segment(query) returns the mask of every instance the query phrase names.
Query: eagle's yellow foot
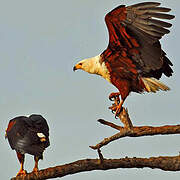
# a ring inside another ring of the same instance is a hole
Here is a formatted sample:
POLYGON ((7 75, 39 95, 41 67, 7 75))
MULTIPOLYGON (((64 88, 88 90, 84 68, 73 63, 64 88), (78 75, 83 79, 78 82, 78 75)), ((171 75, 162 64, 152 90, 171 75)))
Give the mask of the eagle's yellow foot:
POLYGON ((108 108, 111 109, 112 113, 115 114, 115 115, 116 120, 118 115, 119 117, 119 115, 122 110, 122 106, 120 107, 119 108, 119 103, 117 106, 114 102, 114 105, 113 103, 111 107, 108 108))
POLYGON ((120 107, 119 109, 119 105, 116 109, 115 113, 115 117, 117 120, 117 116, 118 117, 120 113, 122 108, 120 107))
POLYGON ((112 105, 112 106, 109 107, 109 109, 111 109, 113 114, 116 112, 117 106, 114 102, 112 105))
POLYGON ((118 116, 119 116, 123 108, 122 107, 124 100, 121 100, 116 109, 115 116, 116 119, 117 117, 118 116))
POLYGON ((21 169, 17 174, 16 176, 26 175, 27 173, 27 171, 23 169, 21 169))
POLYGON ((118 115, 119 117, 119 115, 122 110, 122 106, 124 102, 124 100, 121 100, 120 103, 118 99, 118 101, 115 101, 114 105, 113 103, 111 107, 108 108, 112 110, 112 113, 115 113, 115 117, 116 119, 118 115))

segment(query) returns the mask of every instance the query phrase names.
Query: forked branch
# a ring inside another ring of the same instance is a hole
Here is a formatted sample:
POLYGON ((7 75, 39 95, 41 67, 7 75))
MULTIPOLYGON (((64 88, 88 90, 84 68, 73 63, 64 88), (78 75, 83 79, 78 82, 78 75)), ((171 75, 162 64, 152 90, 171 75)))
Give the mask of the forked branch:
POLYGON ((127 157, 118 159, 104 159, 102 154, 100 148, 117 139, 128 136, 129 137, 134 137, 145 136, 149 135, 180 134, 180 125, 169 126, 153 127, 149 126, 133 127, 133 126, 129 117, 127 110, 123 109, 119 116, 120 119, 124 125, 124 127, 115 124, 104 120, 97 120, 102 124, 106 125, 120 131, 116 134, 110 137, 106 138, 95 146, 89 146, 93 149, 98 150, 99 159, 85 159, 76 161, 71 163, 50 168, 45 169, 37 172, 38 173, 30 173, 24 176, 20 176, 12 178, 11 180, 40 180, 64 177, 65 176, 87 171, 100 170, 107 170, 121 168, 141 168, 148 167, 153 169, 156 168, 167 171, 180 171, 180 156, 168 157, 162 157, 140 158, 131 158, 127 157))
POLYGON ((132 124, 127 111, 123 107, 123 111, 120 113, 119 117, 120 119, 124 125, 124 127, 120 126, 110 122, 100 119, 97 121, 104 125, 108 126, 120 131, 114 135, 106 138, 99 143, 94 146, 90 146, 91 148, 95 150, 99 149, 104 146, 115 140, 125 137, 134 137, 158 135, 178 134, 180 134, 180 125, 169 125, 157 127, 147 126, 139 126, 141 127, 132 126, 132 124))

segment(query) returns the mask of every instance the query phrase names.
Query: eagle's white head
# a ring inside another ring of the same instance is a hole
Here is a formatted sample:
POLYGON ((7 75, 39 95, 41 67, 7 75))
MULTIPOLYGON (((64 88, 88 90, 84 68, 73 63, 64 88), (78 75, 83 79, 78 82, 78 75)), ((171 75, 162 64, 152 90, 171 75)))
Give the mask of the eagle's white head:
POLYGON ((89 73, 93 74, 97 74, 100 64, 99 62, 100 58, 100 55, 90 58, 79 61, 74 67, 73 69, 74 71, 80 69, 89 73))
POLYGON ((97 56, 91 58, 85 59, 80 61, 74 66, 73 71, 75 71, 79 69, 80 69, 87 72, 92 74, 96 74, 101 76, 106 79, 106 80, 110 82, 110 77, 109 72, 104 62, 101 62, 101 55, 97 55, 97 56))

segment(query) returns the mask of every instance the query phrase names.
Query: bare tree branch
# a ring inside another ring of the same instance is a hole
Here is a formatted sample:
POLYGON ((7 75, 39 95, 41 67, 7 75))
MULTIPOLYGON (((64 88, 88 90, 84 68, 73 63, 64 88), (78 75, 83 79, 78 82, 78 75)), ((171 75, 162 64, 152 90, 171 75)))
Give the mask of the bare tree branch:
MULTIPOLYGON (((180 171, 180 156, 168 157, 162 157, 140 158, 129 158, 129 157, 117 159, 104 159, 100 149, 102 147, 113 141, 126 136, 131 137, 147 136, 148 135, 180 134, 180 125, 169 126, 153 127, 149 126, 133 127, 132 123, 130 119, 127 111, 123 107, 123 111, 119 115, 120 119, 124 125, 124 127, 115 124, 101 119, 97 121, 101 122, 100 123, 113 128, 119 131, 118 133, 110 137, 106 138, 95 146, 89 146, 93 149, 97 150, 100 159, 86 159, 80 160, 67 164, 49 168, 36 172, 29 173, 24 176, 20 176, 12 178, 11 180, 40 180, 64 177, 65 176, 87 171, 100 170, 105 170, 121 168, 142 168, 147 167, 152 168, 156 168, 167 171, 180 171)), ((112 105, 113 111, 116 107, 112 105)))
POLYGON ((60 177, 64 177, 65 176, 87 171, 100 170, 105 170, 121 168, 141 168, 148 167, 153 169, 156 168, 166 171, 180 171, 180 156, 169 157, 165 156, 167 157, 161 157, 141 158, 131 158, 125 157, 127 158, 113 159, 103 159, 103 163, 101 163, 101 160, 97 159, 86 159, 80 160, 67 164, 54 167, 45 169, 40 171, 36 173, 30 173, 24 176, 20 176, 12 178, 11 180, 41 180, 60 177))
POLYGON ((157 127, 147 126, 134 127, 130 130, 122 127, 123 126, 118 126, 114 124, 104 120, 100 120, 101 123, 112 127, 121 131, 110 137, 106 138, 96 145, 94 146, 90 146, 91 148, 95 150, 95 149, 99 149, 104 146, 115 140, 120 139, 118 138, 129 137, 135 137, 146 136, 159 135, 176 134, 180 134, 180 125, 169 125, 157 127))
POLYGON ((158 135, 176 134, 180 134, 180 125, 169 125, 157 127, 147 126, 143 126, 137 127, 135 126, 133 127, 127 111, 128 110, 123 109, 119 116, 120 119, 124 125, 124 127, 116 125, 116 124, 101 119, 97 120, 102 124, 113 128, 120 131, 114 135, 110 137, 106 138, 99 143, 94 146, 91 146, 89 147, 95 150, 99 149, 104 146, 115 140, 125 137, 134 137, 158 135))

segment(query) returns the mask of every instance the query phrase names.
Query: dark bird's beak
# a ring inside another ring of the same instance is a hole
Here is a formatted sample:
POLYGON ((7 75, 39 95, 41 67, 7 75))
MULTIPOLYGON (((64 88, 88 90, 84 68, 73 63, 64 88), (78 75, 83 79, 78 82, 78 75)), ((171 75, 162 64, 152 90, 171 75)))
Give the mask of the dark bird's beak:
POLYGON ((5 132, 5 139, 7 139, 7 129, 5 132))
POLYGON ((73 71, 76 71, 77 69, 75 65, 73 68, 73 71))

